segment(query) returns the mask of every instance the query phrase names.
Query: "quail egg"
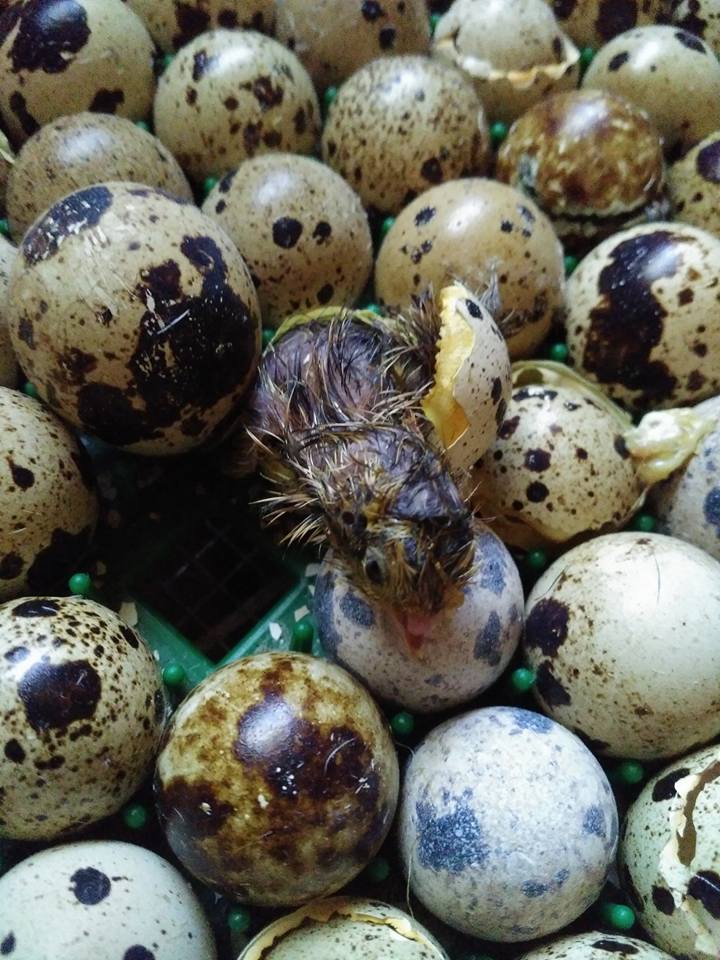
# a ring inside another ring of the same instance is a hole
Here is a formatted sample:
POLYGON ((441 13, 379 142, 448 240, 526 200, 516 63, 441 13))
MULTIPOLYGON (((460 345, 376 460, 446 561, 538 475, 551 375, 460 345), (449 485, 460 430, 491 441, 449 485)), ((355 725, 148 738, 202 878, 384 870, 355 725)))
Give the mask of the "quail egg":
POLYGON ((45 125, 24 144, 17 158, 8 182, 8 218, 13 236, 19 240, 39 215, 67 194, 102 181, 113 180, 132 181, 159 188, 188 201, 193 199, 190 187, 175 158, 159 140, 126 119, 105 114, 85 112, 57 119, 45 125))
POLYGON ((534 691, 540 704, 553 718, 584 736, 596 751, 607 756, 652 759, 668 757, 708 741, 720 732, 720 651, 716 628, 720 611, 720 564, 695 546, 663 535, 626 532, 606 535, 575 547, 553 563, 537 582, 527 599, 524 650, 537 679, 534 691))
POLYGON ((156 455, 183 452, 206 442, 224 430, 235 417, 237 404, 254 373, 260 350, 259 310, 253 284, 243 259, 223 230, 196 208, 160 190, 129 183, 114 182, 86 187, 65 197, 37 220, 25 236, 10 279, 9 318, 12 341, 22 367, 47 402, 69 421, 101 439, 136 452, 156 455))
POLYGON ((31 2, 5 4, 0 17, 0 111, 6 131, 16 143, 21 143, 49 121, 57 117, 85 110, 116 114, 134 119, 146 118, 151 107, 154 87, 152 41, 142 22, 122 0, 35 0, 31 2))
POLYGON ((615 801, 604 772, 590 752, 573 734, 542 715, 514 707, 490 707, 450 719, 434 729, 416 749, 408 767, 402 793, 399 823, 400 851, 410 888, 429 910, 455 928, 476 937, 503 942, 514 942, 551 934, 576 918, 598 897, 615 854, 618 822, 615 801))
POLYGON ((720 3, 716 0, 671 0, 672 13, 671 18, 672 23, 700 37, 715 51, 720 50, 720 3))
POLYGON ((160 48, 167 52, 176 51, 201 34, 216 27, 249 29, 272 34, 276 23, 276 0, 188 0, 128 0, 128 4, 144 22, 151 35, 160 48))
POLYGON ((660 219, 669 213, 669 205, 665 197, 665 172, 661 138, 644 112, 622 99, 598 90, 583 90, 556 95, 543 100, 525 113, 512 127, 499 152, 496 173, 499 179, 525 192, 551 217, 556 231, 567 251, 581 252, 623 227, 650 219, 660 219))
POLYGON ((9 275, 16 252, 16 248, 2 236, 0 236, 0 386, 7 387, 13 387, 17 384, 18 376, 18 370, 7 323, 7 304, 9 275))
POLYGON ((678 223, 658 223, 633 227, 608 238, 583 259, 568 281, 566 323, 570 360, 583 375, 599 383, 608 395, 634 410, 669 407, 696 402, 720 392, 720 328, 712 320, 718 308, 718 274, 720 270, 720 239, 690 225, 678 223))
POLYGON ((252 31, 216 29, 198 36, 178 53, 159 79, 154 106, 155 133, 172 152, 189 175, 198 182, 209 176, 219 176, 235 167, 244 159, 273 150, 309 154, 314 150, 320 120, 318 99, 309 76, 295 55, 273 39, 252 31))
POLYGON ((691 150, 671 167, 668 178, 670 194, 676 219, 708 231, 716 236, 720 236, 720 132, 716 131, 691 150))
POLYGON ((419 56, 399 56, 379 59, 363 66, 344 83, 332 105, 322 134, 322 157, 325 162, 344 177, 357 192, 365 205, 379 214, 396 214, 409 202, 433 186, 452 179, 485 171, 489 145, 489 135, 482 104, 469 81, 454 67, 419 56))
POLYGON ((92 841, 63 845, 32 854, 0 878, 0 901, 4 905, 0 918, 0 955, 22 960, 86 960, 215 960, 216 952, 212 934, 201 907, 189 884, 173 866, 151 851, 135 845, 112 841, 92 841))
POLYGON ((352 306, 364 290, 373 266, 372 240, 366 216, 359 198, 340 176, 314 159, 291 154, 268 154, 243 162, 237 171, 225 176, 206 199, 202 210, 225 229, 244 257, 256 285, 265 324, 275 326, 291 313, 333 303, 352 306))
POLYGON ((315 613, 319 635, 325 654, 363 681, 377 697, 417 712, 428 712, 446 709, 469 701, 489 687, 506 668, 516 648, 522 628, 523 593, 519 575, 512 558, 499 539, 479 523, 475 540, 475 563, 471 577, 463 587, 459 604, 445 609, 433 619, 432 625, 419 646, 410 646, 403 629, 390 612, 376 604, 356 587, 330 553, 323 565, 315 585, 315 613))
POLYGON ((564 301, 564 269, 562 249, 550 221, 531 200, 515 189, 488 179, 472 178, 449 182, 428 190, 405 208, 387 233, 377 258, 375 281, 377 294, 383 304, 403 310, 409 307, 415 298, 432 289, 438 290, 450 282, 460 280, 469 288, 482 289, 492 277, 497 280, 499 304, 497 322, 508 344, 510 357, 514 359, 531 355, 545 338, 552 324, 561 318, 564 301))
POLYGON ((85 455, 70 432, 58 418, 36 401, 14 390, 0 386, 0 421, 3 427, 0 437, 0 599, 4 600, 27 591, 38 592, 51 589, 70 572, 90 543, 99 508, 85 455))
POLYGON ((184 700, 172 720, 157 762, 156 793, 161 823, 174 853, 194 876, 240 901, 270 906, 297 905, 316 897, 332 894, 356 875, 377 852, 389 829, 394 815, 398 790, 398 761, 386 723, 364 688, 338 667, 302 654, 270 653, 239 659, 213 673, 184 700))
POLYGON ((579 51, 558 26, 551 10, 543 0, 456 0, 439 22, 434 33, 433 52, 435 56, 458 67, 471 78, 491 120, 511 122, 533 104, 555 91, 576 87, 579 76, 579 51))
POLYGON ((695 35, 679 28, 659 25, 638 28, 619 35, 601 49, 590 65, 583 79, 583 87, 602 89, 625 98, 646 111, 662 136, 666 151, 674 158, 720 127, 720 64, 711 49, 695 35))
POLYGON ((478 463, 472 475, 473 507, 508 544, 523 548, 556 547, 578 537, 621 526, 641 503, 644 489, 622 436, 631 419, 592 386, 562 365, 529 361, 515 366, 515 387, 496 441, 478 463))
POLYGON ((447 960, 447 955, 434 938, 412 917, 395 907, 381 902, 339 897, 314 902, 272 923, 256 936, 241 954, 238 960, 333 960, 340 956, 361 955, 367 960, 447 960))
POLYGON ((138 634, 109 609, 87 599, 34 597, 11 601, 0 606, 0 707, 4 716, 3 736, 4 761, 0 766, 0 835, 14 839, 49 840, 79 830, 117 811, 135 792, 151 767, 165 717, 163 692, 154 658, 138 634))
POLYGON ((324 90, 327 86, 341 83, 364 64, 382 56, 428 52, 430 38, 429 22, 425 0, 399 0, 383 3, 373 0, 318 0, 310 5, 304 0, 278 0, 278 39, 296 53, 310 74, 318 90, 324 90))
POLYGON ((716 745, 677 760, 648 783, 629 811, 623 830, 620 861, 622 882, 642 925, 657 945, 675 956, 696 960, 716 960, 720 941, 720 792, 720 745, 716 745))
POLYGON ((588 0, 546 0, 551 6, 560 25, 580 47, 600 47, 617 35, 638 26, 667 21, 669 0, 588 0))
POLYGON ((611 960, 607 954, 613 954, 612 960, 652 960, 673 960, 670 956, 643 941, 615 933, 609 934, 597 931, 564 937, 549 944, 532 950, 522 956, 519 960, 611 960))

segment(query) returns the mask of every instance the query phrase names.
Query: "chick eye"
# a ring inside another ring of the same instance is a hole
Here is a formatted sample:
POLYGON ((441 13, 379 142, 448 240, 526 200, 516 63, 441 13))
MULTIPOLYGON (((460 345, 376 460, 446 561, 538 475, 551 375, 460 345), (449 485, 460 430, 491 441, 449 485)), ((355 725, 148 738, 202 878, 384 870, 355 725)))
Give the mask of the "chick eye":
POLYGON ((365 562, 364 567, 365 574, 370 582, 377 585, 382 583, 383 578, 381 566, 377 560, 372 559, 365 562))
POLYGON ((343 511, 340 516, 341 521, 345 527, 351 528, 356 533, 362 533, 367 527, 367 520, 364 513, 358 513, 356 514, 350 511, 343 511))

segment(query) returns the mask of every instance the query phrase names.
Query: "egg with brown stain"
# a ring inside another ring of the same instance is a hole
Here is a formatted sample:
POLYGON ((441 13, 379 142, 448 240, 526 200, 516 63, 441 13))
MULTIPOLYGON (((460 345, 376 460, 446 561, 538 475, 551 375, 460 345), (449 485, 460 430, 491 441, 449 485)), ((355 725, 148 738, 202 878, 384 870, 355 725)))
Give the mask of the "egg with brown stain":
POLYGON ((217 27, 232 29, 250 29, 272 35, 276 26, 277 10, 276 0, 128 0, 128 4, 145 23, 153 39, 163 51, 170 52, 179 50, 197 36, 217 27))
POLYGON ((1 235, 0 238, 0 386, 7 387, 13 387, 17 385, 18 379, 18 367, 10 337, 7 319, 7 307, 9 276, 12 265, 17 252, 15 247, 1 235))
POLYGON ((266 653, 240 659, 216 671, 195 689, 174 714, 157 762, 156 792, 160 821, 171 847, 186 868, 199 879, 239 901, 267 906, 290 906, 333 893, 359 873, 379 849, 392 823, 398 796, 398 762, 387 725, 366 691, 345 671, 324 661, 294 653, 266 653))
POLYGON ((668 14, 668 0, 586 0, 545 0, 551 7, 560 25, 580 47, 592 47, 596 49, 606 44, 618 34, 638 26, 664 22, 668 14))
POLYGON ((708 136, 669 169, 669 189, 674 211, 675 219, 708 231, 720 238, 720 131, 708 136))

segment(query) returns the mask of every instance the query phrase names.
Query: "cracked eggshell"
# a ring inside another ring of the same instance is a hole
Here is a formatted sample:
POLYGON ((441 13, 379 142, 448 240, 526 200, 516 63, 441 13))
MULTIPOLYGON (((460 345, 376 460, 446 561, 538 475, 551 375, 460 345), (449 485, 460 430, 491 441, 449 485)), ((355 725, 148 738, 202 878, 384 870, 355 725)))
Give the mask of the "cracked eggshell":
POLYGON ((398 795, 398 761, 387 724, 365 689, 345 671, 325 661, 295 653, 264 653, 238 659, 212 674, 185 699, 171 721, 156 766, 156 792, 160 821, 171 847, 186 868, 200 880, 242 902, 268 906, 291 906, 333 893, 356 876, 378 851, 392 823, 398 795))
POLYGON ((7 207, 12 235, 19 241, 36 218, 63 197, 78 189, 109 180, 131 181, 163 189, 187 201, 193 201, 192 191, 179 165, 168 149, 155 137, 127 119, 104 114, 85 112, 59 118, 45 125, 24 144, 19 153, 9 179, 7 207))
POLYGON ((225 229, 244 257, 255 282, 265 325, 276 326, 293 313, 333 303, 351 307, 364 290, 373 266, 372 240, 366 215, 359 198, 340 176, 316 160, 294 154, 269 154, 246 161, 234 172, 224 177, 206 199, 202 210, 225 229))
POLYGON ((449 182, 433 188, 415 199, 399 215, 385 237, 377 258, 375 279, 377 295, 385 305, 402 310, 410 308, 415 297, 458 281, 472 289, 482 289, 494 276, 497 280, 500 309, 496 321, 507 342, 510 357, 514 359, 531 355, 545 338, 552 324, 560 318, 564 302, 565 277, 562 249, 550 221, 530 199, 512 187, 488 179, 470 178, 449 182))
POLYGON ((339 956, 360 955, 367 960, 385 960, 391 956, 394 960, 447 960, 447 955, 434 938, 413 918, 396 907, 378 901, 340 897, 314 902, 272 923, 253 939, 237 960, 335 960, 339 956))
POLYGON ((710 47, 692 33, 670 26, 658 25, 641 27, 620 34, 599 51, 583 77, 582 88, 600 88, 630 101, 647 113, 662 135, 666 152, 672 156, 677 156, 720 127, 720 64, 710 47))
POLYGON ((15 247, 0 234, 0 387, 16 387, 18 380, 18 367, 10 336, 7 319, 8 307, 8 293, 9 277, 12 265, 17 252, 15 247))
POLYGON ((0 548, 0 599, 4 600, 28 592, 42 592, 55 588, 62 578, 69 574, 90 543, 98 516, 98 505, 93 477, 85 454, 70 431, 56 416, 37 401, 11 389, 0 387, 0 548))
POLYGON ((632 410, 657 409, 695 403, 720 392, 720 326, 712 320, 720 309, 720 238, 683 223, 657 223, 632 227, 605 240, 583 259, 568 281, 566 323, 570 362, 584 376, 598 383, 609 396, 632 410))
POLYGON ((617 35, 638 26, 667 21, 669 3, 678 0, 622 0, 622 4, 614 0, 546 0, 553 10, 560 25, 580 48, 589 46, 596 49, 601 47, 617 35))
POLYGON ((648 760, 672 756, 711 739, 720 733, 720 648, 716 629, 720 614, 720 564, 699 549, 677 539, 660 535, 625 532, 606 535, 575 547, 554 562, 536 583, 527 600, 524 653, 537 678, 534 692, 539 703, 554 719, 581 734, 600 755, 648 760))
POLYGON ((0 128, 0 212, 5 213, 7 183, 15 161, 15 156, 5 133, 0 128))
POLYGON ((646 942, 616 933, 595 931, 566 937, 523 954, 520 960, 627 960, 631 957, 635 960, 673 960, 669 955, 646 942))
POLYGON ((44 124, 58 117, 88 110, 138 119, 146 118, 151 107, 155 83, 153 68, 154 45, 140 18, 122 0, 45 0, 41 3, 21 3, 6 5, 0 17, 0 110, 7 133, 16 144, 22 143, 44 124))
POLYGON ((216 950, 211 930, 196 895, 179 871, 153 852, 132 844, 113 841, 89 841, 58 846, 31 855, 0 878, 0 898, 4 908, 0 917, 0 944, 9 956, 30 960, 75 960, 90 953, 95 960, 196 960, 215 960, 216 950))
MULTIPOLYGON (((671 167, 669 173, 669 190, 674 212, 675 219, 707 231, 720 238, 720 131, 716 131, 691 150, 671 167)), ((720 17, 720 4, 717 12, 720 17)))
POLYGON ((137 453, 164 455, 184 452, 217 439, 237 417, 237 405, 254 374, 260 351, 260 317, 255 289, 243 259, 225 232, 195 207, 154 188, 113 181, 82 189, 62 199, 37 220, 25 236, 11 274, 9 302, 10 334, 22 368, 44 398, 63 417, 90 434, 137 453))
POLYGON ((197 36, 216 27, 250 29, 269 34, 274 32, 277 17, 276 0, 188 0, 127 0, 128 4, 143 21, 155 42, 164 52, 173 52, 186 45, 197 36))
POLYGON ((377 697, 416 712, 430 712, 447 709, 469 701, 492 685, 506 668, 517 646, 522 629, 523 590, 519 575, 511 556, 498 538, 478 522, 475 543, 475 564, 471 579, 462 587, 462 605, 444 610, 437 616, 418 650, 410 649, 400 626, 389 612, 375 604, 358 589, 334 562, 331 553, 325 560, 317 579, 315 593, 315 613, 319 637, 326 655, 360 679, 377 697))
POLYGON ((79 830, 118 811, 145 779, 153 762, 165 719, 165 700, 154 656, 139 635, 106 607, 79 597, 51 598, 39 597, 12 601, 0 606, 0 706, 4 719, 2 737, 4 760, 0 767, 0 835, 13 839, 51 840, 79 830))
POLYGON ((421 56, 400 56, 378 59, 362 67, 343 84, 331 106, 322 137, 322 159, 348 181, 367 207, 379 215, 396 214, 409 202, 433 186, 458 177, 481 173, 486 169, 489 147, 489 135, 483 107, 469 80, 458 70, 444 63, 421 56))
POLYGON ((656 944, 675 956, 696 960, 715 960, 720 940, 720 776, 720 745, 715 745, 677 760, 650 781, 630 809, 623 830, 620 858, 620 874, 625 891, 634 907, 639 921, 656 944))
POLYGON ((320 112, 317 96, 309 76, 297 57, 275 40, 252 31, 216 29, 200 35, 180 50, 158 81, 154 105, 155 134, 173 153, 187 174, 198 182, 209 176, 220 176, 248 158, 273 151, 309 154, 313 152, 319 130, 320 112))
POLYGON ((576 86, 579 78, 579 51, 559 27, 552 12, 543 0, 456 0, 438 23, 433 37, 433 55, 461 69, 472 80, 491 121, 511 122, 531 106, 553 92, 570 89, 576 86))
POLYGON ((416 749, 408 767, 402 795, 399 823, 400 850, 410 888, 426 907, 451 926, 470 935, 500 942, 515 942, 551 934, 575 919, 598 898, 615 853, 618 823, 615 801, 604 771, 587 748, 570 732, 540 714, 513 707, 490 707, 456 717, 435 728, 416 749))

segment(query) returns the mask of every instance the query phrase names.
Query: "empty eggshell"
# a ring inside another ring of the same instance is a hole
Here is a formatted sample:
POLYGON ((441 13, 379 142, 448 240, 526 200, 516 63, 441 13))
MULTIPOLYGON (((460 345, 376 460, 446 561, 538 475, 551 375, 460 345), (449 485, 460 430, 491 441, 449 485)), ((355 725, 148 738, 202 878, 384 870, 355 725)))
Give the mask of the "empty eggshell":
MULTIPOLYGON (((669 191, 676 219, 708 231, 714 235, 720 237, 720 131, 716 131, 700 143, 674 164, 669 171, 669 191)), ((720 5, 718 11, 720 16, 720 5)))
POLYGON ((276 23, 277 5, 276 0, 128 0, 128 4, 144 22, 152 37, 161 49, 167 52, 177 51, 199 35, 216 27, 249 29, 272 34, 276 23))
POLYGON ((676 0, 590 0, 546 0, 551 6, 560 25, 579 47, 600 48, 617 35, 638 26, 666 21, 669 13, 669 3, 676 0))
POLYGON ((7 320, 8 306, 7 308, 9 276, 16 253, 16 248, 0 234, 0 386, 7 387, 15 387, 18 380, 18 368, 10 337, 7 320))
POLYGON ((534 949, 522 955, 521 960, 612 960, 607 954, 612 954, 616 960, 656 960, 673 960, 670 956, 646 942, 614 932, 610 934, 598 930, 564 937, 549 944, 534 949))

